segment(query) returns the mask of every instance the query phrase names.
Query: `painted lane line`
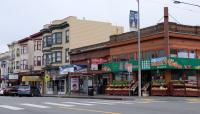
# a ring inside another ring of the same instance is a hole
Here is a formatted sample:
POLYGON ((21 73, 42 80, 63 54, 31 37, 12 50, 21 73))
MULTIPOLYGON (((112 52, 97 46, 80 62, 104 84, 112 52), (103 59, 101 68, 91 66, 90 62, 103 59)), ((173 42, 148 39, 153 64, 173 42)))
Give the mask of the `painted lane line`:
POLYGON ((160 103, 165 103, 170 101, 153 101, 151 102, 160 103))
POLYGON ((94 104, 83 103, 77 102, 62 102, 68 104, 80 105, 91 106, 96 105, 94 104))
POLYGON ((104 102, 86 102, 89 103, 96 104, 100 104, 111 105, 115 105, 112 103, 106 102, 108 103, 104 102))
POLYGON ((190 103, 200 103, 200 102, 187 102, 190 103))
POLYGON ((65 107, 71 107, 75 105, 70 105, 57 103, 47 102, 43 103, 45 104, 52 105, 65 107))
POLYGON ((40 105, 32 104, 26 103, 24 103, 19 105, 22 105, 31 107, 40 108, 49 108, 51 107, 40 105))
POLYGON ((17 111, 19 110, 23 110, 24 108, 17 107, 6 105, 0 105, 0 108, 4 108, 17 111))

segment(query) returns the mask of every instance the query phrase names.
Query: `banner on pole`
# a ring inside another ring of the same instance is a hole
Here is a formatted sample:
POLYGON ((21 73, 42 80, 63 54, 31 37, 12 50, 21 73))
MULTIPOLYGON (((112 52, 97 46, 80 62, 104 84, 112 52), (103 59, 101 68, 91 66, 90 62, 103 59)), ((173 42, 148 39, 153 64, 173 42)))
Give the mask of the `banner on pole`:
POLYGON ((129 26, 131 31, 136 31, 138 27, 138 11, 136 11, 130 10, 129 19, 129 26))

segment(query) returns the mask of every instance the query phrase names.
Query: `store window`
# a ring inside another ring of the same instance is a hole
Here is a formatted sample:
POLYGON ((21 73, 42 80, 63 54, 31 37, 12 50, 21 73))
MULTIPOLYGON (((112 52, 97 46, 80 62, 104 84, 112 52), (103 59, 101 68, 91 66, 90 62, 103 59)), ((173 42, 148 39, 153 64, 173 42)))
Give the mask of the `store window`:
POLYGON ((183 80, 183 71, 181 70, 174 70, 170 73, 172 73, 171 76, 172 76, 171 79, 174 80, 183 80))
POLYGON ((197 81, 197 71, 195 70, 187 70, 185 74, 186 74, 186 81, 187 79, 190 83, 191 82, 197 81))
POLYGON ((58 87, 58 92, 64 92, 65 81, 63 80, 59 80, 58 87))
POLYGON ((152 72, 151 70, 152 80, 157 80, 164 79, 164 71, 162 70, 153 70, 152 72))
POLYGON ((173 57, 177 57, 177 53, 178 53, 176 49, 170 49, 170 56, 173 57))

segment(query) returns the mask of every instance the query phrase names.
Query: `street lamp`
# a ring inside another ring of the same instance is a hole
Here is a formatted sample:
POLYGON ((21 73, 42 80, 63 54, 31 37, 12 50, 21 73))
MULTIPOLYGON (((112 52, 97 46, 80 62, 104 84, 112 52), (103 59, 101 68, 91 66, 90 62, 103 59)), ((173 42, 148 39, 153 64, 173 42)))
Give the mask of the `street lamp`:
POLYGON ((177 4, 185 4, 195 6, 200 8, 200 5, 189 3, 184 2, 176 0, 174 0, 174 3, 177 4))
POLYGON ((138 33, 138 96, 141 97, 141 51, 140 38, 141 40, 140 31, 140 2, 141 1, 137 0, 138 4, 138 19, 137 23, 138 33))

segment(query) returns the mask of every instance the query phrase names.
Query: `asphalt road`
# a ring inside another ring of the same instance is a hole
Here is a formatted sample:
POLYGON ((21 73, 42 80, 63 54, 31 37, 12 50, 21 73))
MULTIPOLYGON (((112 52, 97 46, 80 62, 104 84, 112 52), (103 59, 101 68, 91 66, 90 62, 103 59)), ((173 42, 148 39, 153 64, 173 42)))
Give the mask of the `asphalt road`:
POLYGON ((192 114, 200 114, 200 98, 193 98, 187 99, 183 98, 182 100, 178 100, 170 101, 159 99, 136 99, 132 101, 111 100, 89 99, 85 99, 65 98, 43 97, 8 97, 0 96, 0 114, 192 114))

